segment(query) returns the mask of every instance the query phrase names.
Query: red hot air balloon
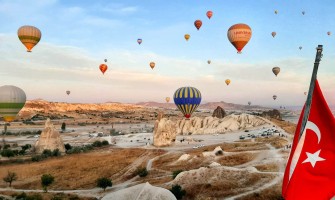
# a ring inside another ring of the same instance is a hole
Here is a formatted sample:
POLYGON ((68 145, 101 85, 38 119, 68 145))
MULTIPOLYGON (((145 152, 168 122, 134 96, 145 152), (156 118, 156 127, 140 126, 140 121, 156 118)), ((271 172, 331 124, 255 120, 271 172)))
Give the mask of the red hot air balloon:
POLYGON ((108 68, 106 64, 101 64, 99 67, 100 71, 104 74, 106 72, 108 68))
POLYGON ((213 12, 211 11, 207 11, 207 13, 206 14, 209 19, 213 16, 213 12))
POLYGON ((198 31, 202 25, 202 21, 200 20, 196 20, 194 23, 194 24, 197 29, 198 31))

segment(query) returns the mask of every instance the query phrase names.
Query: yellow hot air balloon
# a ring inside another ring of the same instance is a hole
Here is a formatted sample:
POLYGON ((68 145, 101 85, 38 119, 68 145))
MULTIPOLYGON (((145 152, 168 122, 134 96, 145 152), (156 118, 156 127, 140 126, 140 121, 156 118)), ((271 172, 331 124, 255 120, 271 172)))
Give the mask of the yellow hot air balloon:
POLYGON ((227 35, 229 40, 233 46, 237 49, 237 53, 241 53, 241 52, 244 47, 249 41, 252 35, 252 31, 250 27, 246 24, 245 24, 239 23, 241 24, 236 24, 232 26, 228 29, 227 35))
POLYGON ((280 68, 278 67, 273 67, 272 72, 277 76, 279 74, 280 70, 280 68))
POLYGON ((230 79, 226 79, 225 82, 227 85, 228 86, 230 84, 231 80, 230 79))
POLYGON ((190 38, 190 35, 189 34, 185 34, 184 37, 187 42, 190 38))
POLYGON ((37 28, 33 26, 23 26, 19 28, 17 33, 20 40, 27 49, 28 52, 31 52, 32 48, 40 41, 41 37, 41 31, 37 28))
POLYGON ((2 116, 3 117, 5 122, 10 122, 14 120, 16 116, 23 107, 25 105, 26 99, 26 95, 24 91, 22 89, 15 86, 10 85, 0 86, 0 116, 2 116))
POLYGON ((152 69, 155 67, 155 62, 150 62, 150 64, 149 64, 152 69))
POLYGON ((168 104, 170 100, 170 97, 166 97, 165 99, 168 104))

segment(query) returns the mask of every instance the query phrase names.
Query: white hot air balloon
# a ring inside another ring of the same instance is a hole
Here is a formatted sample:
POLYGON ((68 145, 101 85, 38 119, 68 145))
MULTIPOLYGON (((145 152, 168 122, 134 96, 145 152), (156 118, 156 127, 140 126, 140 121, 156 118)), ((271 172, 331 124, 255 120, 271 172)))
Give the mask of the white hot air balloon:
POLYGON ((18 114, 25 104, 26 100, 26 95, 24 91, 22 89, 15 86, 10 85, 0 86, 0 116, 2 116, 5 122, 10 122, 14 120, 17 114, 18 114))

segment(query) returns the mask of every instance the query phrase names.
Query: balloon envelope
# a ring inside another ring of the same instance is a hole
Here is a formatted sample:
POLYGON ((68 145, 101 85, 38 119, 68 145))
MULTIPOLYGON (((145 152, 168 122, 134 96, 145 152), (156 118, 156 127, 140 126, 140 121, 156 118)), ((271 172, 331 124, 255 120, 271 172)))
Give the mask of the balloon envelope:
POLYGON ((252 31, 250 27, 248 25, 240 23, 241 24, 236 24, 232 26, 228 29, 227 35, 229 40, 234 47, 236 48, 238 53, 242 53, 241 52, 244 47, 249 41, 252 35, 252 31))
POLYGON ((104 62, 107 62, 107 59, 104 59, 104 62))
POLYGON ((66 94, 69 95, 70 93, 69 89, 68 91, 67 89, 66 94))
POLYGON ((165 99, 168 104, 170 100, 170 97, 166 97, 165 99))
POLYGON ((278 12, 277 10, 274 11, 276 15, 278 12))
POLYGON ((211 60, 208 60, 207 63, 210 64, 211 64, 211 60))
POLYGON ((301 50, 302 48, 300 45, 299 49, 301 50))
POLYGON ((331 35, 331 32, 329 31, 328 30, 327 35, 331 35))
POLYGON ((185 34, 184 37, 186 41, 188 41, 190 37, 190 35, 189 34, 185 34))
POLYGON ((302 11, 303 16, 305 13, 305 11, 302 11))
POLYGON ((108 67, 106 64, 101 64, 99 67, 100 70, 103 74, 107 71, 108 67))
POLYGON ((249 107, 251 104, 250 100, 248 103, 249 107))
POLYGON ((207 11, 207 13, 206 14, 209 19, 213 16, 213 12, 211 11, 207 11))
POLYGON ((22 89, 15 86, 10 85, 6 85, 1 87, 0 88, 0 116, 2 116, 3 117, 5 122, 10 122, 14 120, 16 116, 23 107, 25 105, 26 99, 26 95, 24 91, 22 89))
POLYGON ((37 28, 33 26, 23 26, 19 28, 17 33, 18 35, 19 40, 21 41, 26 48, 28 52, 31 52, 32 48, 40 41, 41 37, 41 31, 37 28))
POLYGON ((276 36, 276 32, 272 32, 271 34, 273 38, 274 37, 276 36))
POLYGON ((277 96, 275 95, 273 95, 273 99, 276 100, 277 96))
POLYGON ((225 81, 226 85, 229 85, 231 81, 229 80, 231 79, 226 79, 225 81))
POLYGON ((177 89, 174 94, 174 101, 179 110, 183 113, 186 118, 190 118, 193 112, 196 110, 199 105, 201 101, 201 94, 199 90, 193 87, 182 87, 178 89, 177 89))
POLYGON ((279 75, 280 69, 279 67, 274 67, 273 66, 272 71, 277 77, 278 73, 279 75))
POLYGON ((140 45, 142 43, 142 39, 138 38, 140 39, 137 39, 138 44, 140 45))
POLYGON ((150 62, 150 64, 149 64, 152 69, 155 67, 155 62, 150 62))
POLYGON ((202 25, 202 21, 200 20, 196 20, 194 23, 194 24, 197 29, 198 31, 202 25))

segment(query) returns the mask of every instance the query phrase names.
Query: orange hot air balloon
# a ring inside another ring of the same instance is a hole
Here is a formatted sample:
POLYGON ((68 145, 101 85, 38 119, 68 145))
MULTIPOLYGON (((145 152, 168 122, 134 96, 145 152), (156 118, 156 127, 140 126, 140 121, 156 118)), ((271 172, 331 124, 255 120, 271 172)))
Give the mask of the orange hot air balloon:
POLYGON ((184 37, 187 42, 190 38, 190 35, 189 34, 185 34, 184 37))
POLYGON ((106 64, 101 64, 99 67, 100 70, 103 74, 107 71, 108 67, 106 64))
POLYGON ((155 66, 155 62, 150 62, 150 67, 153 69, 155 66))
POLYGON ((32 48, 40 41, 41 37, 41 31, 37 28, 33 26, 23 26, 19 28, 17 33, 19 38, 19 39, 27 49, 27 52, 31 52, 32 48))
POLYGON ((239 23, 241 24, 236 24, 232 26, 228 29, 227 35, 229 40, 232 44, 237 50, 238 52, 236 53, 241 53, 241 52, 244 47, 249 41, 252 35, 252 31, 250 27, 246 24, 239 23))
POLYGON ((225 82, 227 85, 227 87, 230 83, 231 82, 230 79, 226 79, 225 82))
POLYGON ((198 31, 202 25, 202 21, 200 20, 196 20, 194 23, 194 24, 197 29, 198 31))
POLYGON ((274 37, 276 36, 276 32, 272 32, 271 34, 273 38, 274 37))
POLYGON ((213 12, 211 11, 207 11, 207 13, 206 14, 209 19, 213 16, 213 12))

